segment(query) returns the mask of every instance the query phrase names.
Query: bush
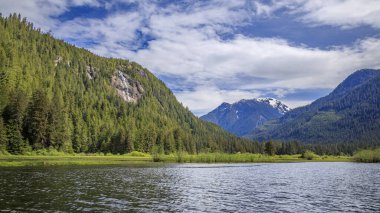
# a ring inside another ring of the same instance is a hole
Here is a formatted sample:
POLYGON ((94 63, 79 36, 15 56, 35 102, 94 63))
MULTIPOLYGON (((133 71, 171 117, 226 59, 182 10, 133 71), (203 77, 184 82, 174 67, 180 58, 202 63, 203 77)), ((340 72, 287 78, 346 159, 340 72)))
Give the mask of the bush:
POLYGON ((145 157, 150 156, 148 154, 136 151, 133 151, 127 154, 127 155, 135 157, 145 157))
POLYGON ((10 153, 5 150, 0 150, 0 156, 7 156, 12 155, 10 153))
POLYGON ((376 148, 378 149, 368 150, 362 150, 358 152, 354 155, 354 160, 358 162, 373 163, 379 163, 380 161, 380 148, 376 148))
POLYGON ((301 156, 301 158, 304 158, 308 160, 312 160, 319 157, 318 155, 313 152, 309 150, 306 150, 301 156))

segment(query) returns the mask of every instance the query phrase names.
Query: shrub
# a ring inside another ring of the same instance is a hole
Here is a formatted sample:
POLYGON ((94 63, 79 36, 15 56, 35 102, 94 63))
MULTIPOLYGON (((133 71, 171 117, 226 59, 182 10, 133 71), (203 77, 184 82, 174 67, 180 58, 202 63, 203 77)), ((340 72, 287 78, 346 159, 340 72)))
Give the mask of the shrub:
POLYGON ((378 149, 368 150, 362 150, 358 152, 354 155, 354 160, 358 162, 373 163, 379 163, 380 161, 380 148, 376 148, 378 149))
POLYGON ((145 157, 149 155, 141 152, 135 151, 133 151, 127 154, 127 155, 135 157, 145 157))
POLYGON ((318 155, 313 152, 309 150, 306 150, 301 156, 301 158, 304 158, 308 160, 312 160, 319 157, 318 155))

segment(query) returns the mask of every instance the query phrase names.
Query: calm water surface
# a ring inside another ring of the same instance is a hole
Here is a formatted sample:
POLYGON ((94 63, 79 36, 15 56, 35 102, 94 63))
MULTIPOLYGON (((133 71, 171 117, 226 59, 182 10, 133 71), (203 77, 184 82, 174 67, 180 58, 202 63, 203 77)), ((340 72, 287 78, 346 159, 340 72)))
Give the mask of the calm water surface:
POLYGON ((334 163, 290 163, 276 164, 164 164, 142 165, 108 166, 91 166, 8 168, 0 168, 0 211, 36 211, 51 212, 55 211, 64 212, 84 211, 95 212, 118 212, 122 211, 137 212, 269 212, 333 212, 337 211, 352 212, 380 212, 380 164, 334 163))

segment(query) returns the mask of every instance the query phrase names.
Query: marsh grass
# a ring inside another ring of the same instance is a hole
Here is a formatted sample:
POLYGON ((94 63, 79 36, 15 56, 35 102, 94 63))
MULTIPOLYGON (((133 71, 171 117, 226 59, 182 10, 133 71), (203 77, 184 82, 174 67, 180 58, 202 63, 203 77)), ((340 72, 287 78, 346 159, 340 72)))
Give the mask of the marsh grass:
POLYGON ((39 151, 35 152, 30 152, 23 155, 18 155, 0 154, 0 167, 6 167, 29 166, 45 166, 68 165, 92 165, 115 164, 123 164, 142 163, 151 162, 152 160, 151 156, 145 153, 133 152, 127 154, 121 155, 115 155, 108 153, 94 153, 88 154, 82 153, 76 154, 70 153, 66 153, 55 151, 54 152, 48 151, 39 151))
POLYGON ((375 149, 369 150, 363 150, 359 151, 354 155, 353 159, 357 162, 374 163, 380 163, 380 147, 375 149))
POLYGON ((156 156, 156 161, 167 162, 190 163, 259 163, 261 162, 266 163, 289 162, 297 162, 310 161, 310 160, 318 162, 352 161, 352 158, 347 156, 319 156, 314 154, 311 159, 307 158, 302 158, 302 155, 275 155, 273 156, 260 154, 240 153, 235 154, 217 153, 202 153, 195 155, 190 155, 186 153, 177 154, 163 155, 156 156))
POLYGON ((46 150, 38 151, 26 153, 23 155, 11 155, 7 153, 0 154, 0 167, 34 166, 45 166, 68 165, 93 165, 116 164, 124 164, 147 163, 155 162, 172 163, 278 163, 314 161, 317 162, 331 162, 352 161, 352 158, 347 156, 320 156, 316 155, 310 160, 306 160, 309 158, 302 158, 302 155, 277 155, 271 156, 262 154, 240 153, 233 154, 219 153, 203 153, 192 155, 185 152, 181 152, 169 154, 170 155, 156 154, 152 155, 135 151, 130 153, 121 155, 117 154, 103 153, 93 153, 89 154, 81 153, 77 154, 46 150))

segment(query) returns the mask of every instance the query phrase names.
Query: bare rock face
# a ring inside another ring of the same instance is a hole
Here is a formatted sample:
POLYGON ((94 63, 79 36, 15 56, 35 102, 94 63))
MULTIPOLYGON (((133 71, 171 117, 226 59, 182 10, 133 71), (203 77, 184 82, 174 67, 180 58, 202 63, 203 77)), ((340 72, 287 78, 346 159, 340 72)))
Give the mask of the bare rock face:
POLYGON ((145 72, 142 70, 137 70, 137 72, 138 72, 140 76, 145 77, 147 76, 145 72))
POLYGON ((57 56, 55 60, 54 61, 55 68, 61 61, 62 63, 63 58, 61 56, 57 56))
POLYGON ((118 69, 112 77, 112 85, 117 91, 120 97, 122 97, 124 101, 128 102, 129 103, 137 103, 137 102, 142 96, 144 92, 144 90, 140 82, 136 81, 132 79, 126 74, 122 72, 118 69))
POLYGON ((96 67, 94 67, 90 65, 88 66, 87 67, 87 76, 90 80, 94 80, 92 79, 96 78, 98 72, 96 67))

